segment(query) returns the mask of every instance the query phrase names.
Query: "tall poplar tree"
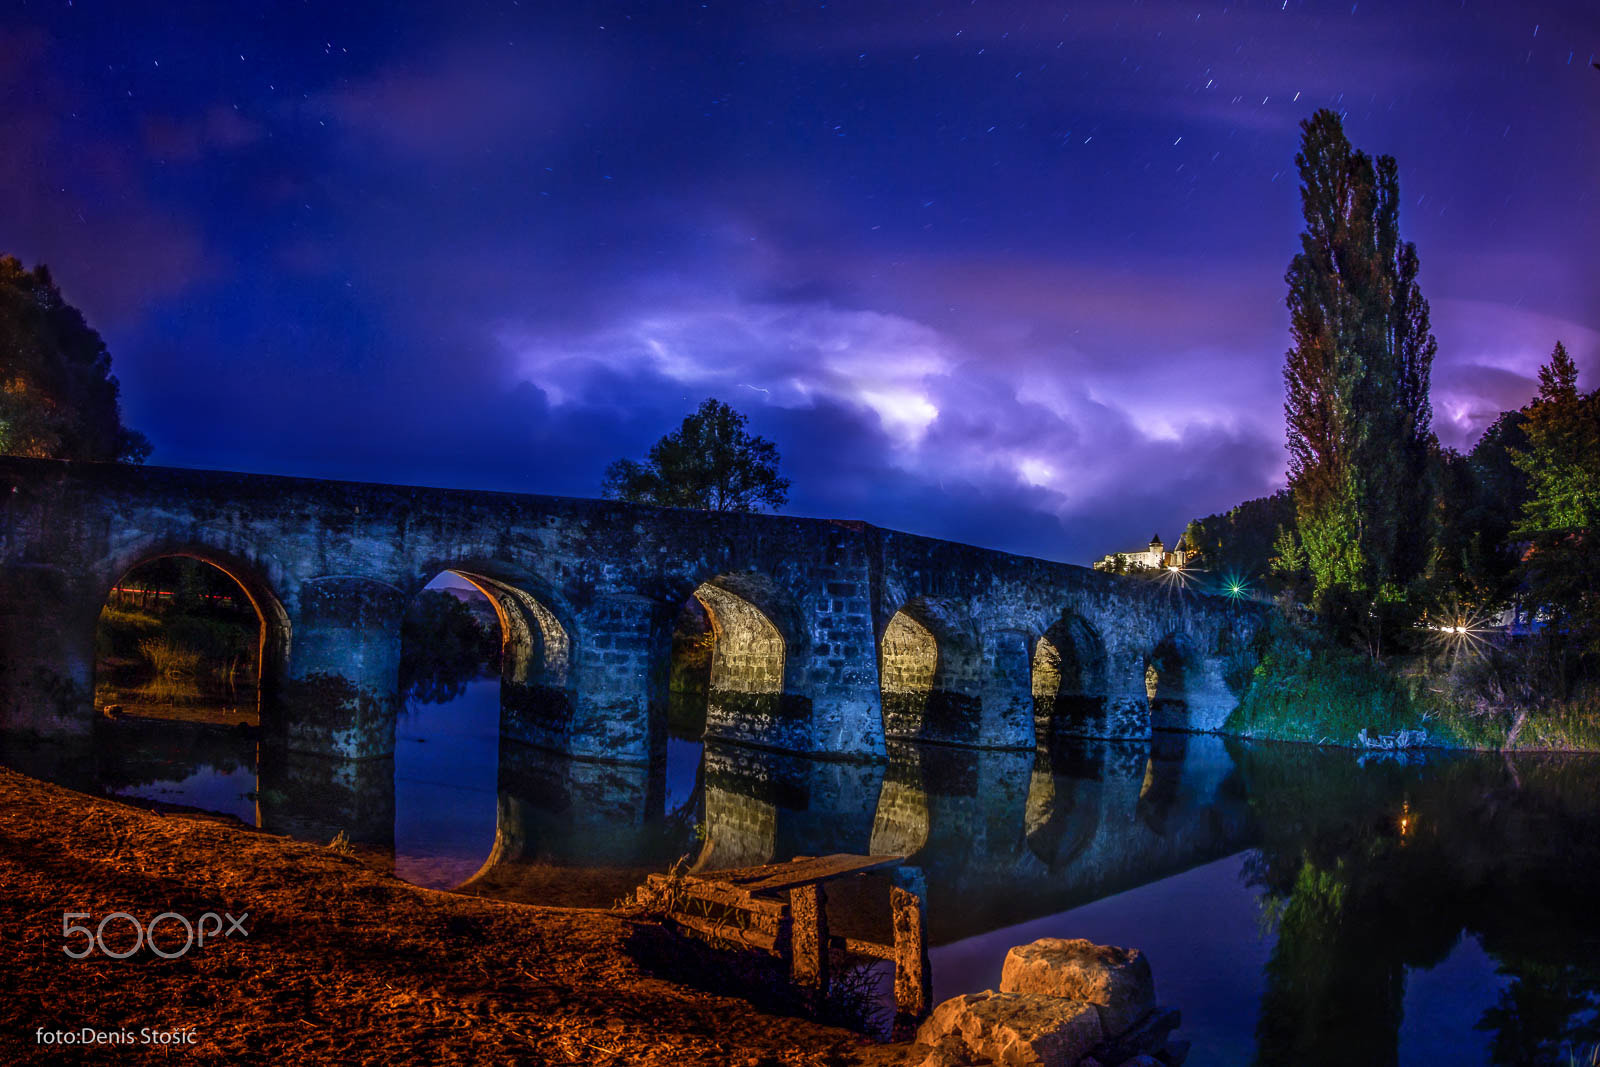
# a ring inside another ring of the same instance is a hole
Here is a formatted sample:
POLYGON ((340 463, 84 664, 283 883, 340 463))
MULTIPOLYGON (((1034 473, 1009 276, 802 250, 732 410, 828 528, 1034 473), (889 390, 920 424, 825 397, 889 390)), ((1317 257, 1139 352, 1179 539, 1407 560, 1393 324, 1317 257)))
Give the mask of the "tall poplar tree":
POLYGON ((1342 596, 1368 600, 1414 576, 1423 564, 1426 498, 1423 488, 1432 445, 1429 379, 1436 343, 1429 329, 1429 307, 1416 282, 1420 263, 1413 244, 1399 240, 1397 164, 1391 156, 1371 157, 1352 148, 1336 112, 1324 109, 1302 123, 1302 148, 1297 158, 1305 223, 1300 250, 1286 271, 1292 342, 1284 367, 1289 477, 1299 527, 1321 604, 1342 596))

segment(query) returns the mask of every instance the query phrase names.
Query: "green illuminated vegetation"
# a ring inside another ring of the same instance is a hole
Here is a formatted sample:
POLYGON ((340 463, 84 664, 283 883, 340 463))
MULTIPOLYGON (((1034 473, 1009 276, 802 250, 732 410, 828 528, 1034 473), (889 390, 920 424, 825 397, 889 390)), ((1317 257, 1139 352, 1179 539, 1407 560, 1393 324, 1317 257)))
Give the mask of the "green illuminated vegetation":
POLYGON ((1286 276, 1293 343, 1285 362, 1289 490, 1191 523, 1188 535, 1219 574, 1221 594, 1275 599, 1281 615, 1250 677, 1238 679, 1241 700, 1227 728, 1248 735, 1349 744, 1365 729, 1369 737, 1424 730, 1429 744, 1500 748, 1600 748, 1600 686, 1593 680, 1600 651, 1600 563, 1591 534, 1600 519, 1600 394, 1580 391, 1577 366, 1559 341, 1539 375, 1539 392, 1521 409, 1502 413, 1466 455, 1441 446, 1430 430, 1429 373, 1435 350, 1414 247, 1400 240, 1398 167, 1391 157, 1372 159, 1349 144, 1337 114, 1322 110, 1304 124, 1299 166, 1305 229, 1286 276))

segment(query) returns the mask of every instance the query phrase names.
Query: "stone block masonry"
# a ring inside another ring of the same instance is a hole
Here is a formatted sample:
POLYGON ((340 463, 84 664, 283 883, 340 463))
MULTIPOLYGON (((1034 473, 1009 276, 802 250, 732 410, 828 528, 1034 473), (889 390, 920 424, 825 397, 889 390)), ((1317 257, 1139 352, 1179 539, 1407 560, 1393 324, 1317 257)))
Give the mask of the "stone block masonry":
POLYGON ((638 765, 662 758, 673 623, 691 596, 704 605, 714 636, 707 735, 782 751, 851 760, 882 761, 891 737, 983 748, 1032 748, 1050 735, 1148 737, 1153 700, 1166 729, 1217 730, 1234 701, 1224 681, 1263 623, 1261 608, 1216 598, 1182 595, 1090 570, 840 521, 650 508, 617 502, 0 457, 0 737, 81 741, 93 732, 94 626, 109 591, 131 568, 161 556, 193 555, 235 577, 262 618, 262 732, 289 750, 334 758, 390 757, 398 698, 399 626, 406 604, 438 573, 454 570, 492 596, 504 628, 504 735, 559 752, 638 765), (1147 694, 1146 677, 1159 677, 1159 696, 1147 694))

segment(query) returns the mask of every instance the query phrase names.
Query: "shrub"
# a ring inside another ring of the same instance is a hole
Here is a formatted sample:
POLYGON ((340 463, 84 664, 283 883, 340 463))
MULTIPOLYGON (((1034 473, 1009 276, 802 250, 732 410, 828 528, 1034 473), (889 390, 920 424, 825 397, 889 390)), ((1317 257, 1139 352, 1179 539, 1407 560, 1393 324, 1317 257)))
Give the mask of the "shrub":
POLYGON ((200 652, 163 637, 151 637, 139 641, 139 651, 158 677, 187 677, 196 674, 202 657, 200 652))

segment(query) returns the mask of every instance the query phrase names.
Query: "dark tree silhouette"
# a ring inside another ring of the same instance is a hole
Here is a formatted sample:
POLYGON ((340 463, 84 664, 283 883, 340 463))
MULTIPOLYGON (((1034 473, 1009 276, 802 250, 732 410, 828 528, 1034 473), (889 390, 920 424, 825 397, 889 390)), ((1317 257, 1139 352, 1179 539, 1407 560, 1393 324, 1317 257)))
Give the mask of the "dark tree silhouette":
POLYGON ((44 265, 29 271, 14 257, 0 255, 0 452, 47 458, 140 462, 150 453, 147 439, 122 425, 117 380, 110 375, 111 358, 101 337, 88 326, 80 312, 65 301, 44 265))
POLYGON ((623 458, 608 466, 602 488, 604 497, 638 503, 716 511, 755 511, 765 507, 775 510, 786 503, 789 481, 778 474, 780 457, 774 443, 746 431, 747 418, 719 400, 707 399, 695 413, 685 418, 678 429, 657 441, 643 463, 623 458))
POLYGON ((413 601, 402 622, 402 657, 400 667, 400 687, 407 699, 423 703, 446 703, 463 694, 467 683, 498 667, 502 635, 481 623, 466 604, 452 594, 425 588, 413 601))

